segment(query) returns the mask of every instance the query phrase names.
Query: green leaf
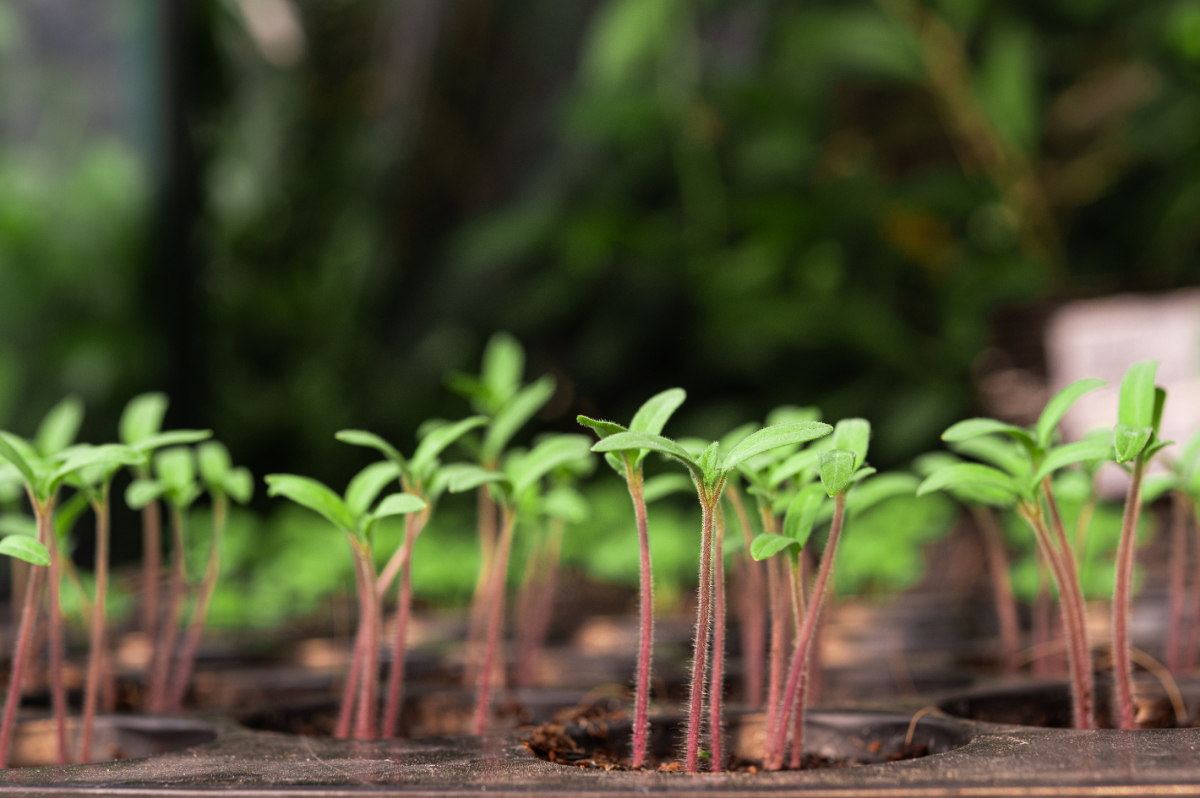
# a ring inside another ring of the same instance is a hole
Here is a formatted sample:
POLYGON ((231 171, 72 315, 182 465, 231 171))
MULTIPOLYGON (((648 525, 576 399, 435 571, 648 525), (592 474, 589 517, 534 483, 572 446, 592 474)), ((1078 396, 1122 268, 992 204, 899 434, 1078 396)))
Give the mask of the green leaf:
POLYGON ((866 459, 871 431, 870 424, 866 419, 858 418, 850 418, 838 421, 833 431, 833 449, 851 452, 855 456, 854 467, 857 468, 863 465, 866 459))
POLYGON ((486 463, 495 462, 513 437, 550 399, 555 392, 556 382, 552 376, 545 376, 522 389, 497 412, 486 432, 480 458, 486 463))
POLYGON ((802 407, 791 405, 783 405, 773 409, 767 414, 766 425, 771 426, 782 423, 798 421, 822 421, 821 409, 812 406, 802 407))
POLYGON ((32 517, 18 513, 0 514, 0 535, 19 535, 36 538, 38 530, 36 520, 32 517))
MULTIPOLYGON (((1122 381, 1118 405, 1118 417, 1119 425, 1132 428, 1153 427, 1156 401, 1155 382, 1158 361, 1142 361, 1131 366, 1126 372, 1122 381)), ((1118 453, 1122 447, 1118 444, 1118 453)))
POLYGON ((670 439, 658 435, 636 432, 624 432, 611 435, 592 446, 592 452, 614 452, 632 449, 646 449, 667 455, 684 464, 702 482, 704 478, 704 471, 681 445, 670 439))
POLYGON ((373 463, 361 470, 350 482, 345 493, 344 501, 347 511, 356 519, 365 514, 380 493, 387 485, 400 476, 400 468, 393 461, 385 460, 373 463))
POLYGON ((655 476, 645 480, 643 487, 643 499, 648 505, 668 495, 678 492, 687 492, 694 489, 694 484, 688 477, 678 473, 669 473, 655 476))
POLYGON ((511 477, 514 496, 518 497, 552 470, 573 460, 590 457, 590 439, 581 434, 560 434, 547 437, 526 454, 515 458, 506 465, 506 470, 511 477))
POLYGON ((578 491, 567 486, 558 486, 547 493, 542 502, 542 512, 549 516, 570 524, 577 524, 582 523, 590 517, 590 507, 586 498, 578 491))
POLYGON ((459 421, 441 426, 429 432, 417 447, 410 463, 411 470, 415 478, 424 479, 440 454, 448 447, 468 431, 485 425, 488 420, 486 416, 476 415, 459 421))
POLYGON ((1036 446, 1036 441, 1032 434, 1024 428, 992 419, 984 418, 973 418, 956 423, 946 430, 941 436, 944 441, 951 442, 963 441, 977 436, 997 433, 1007 435, 1031 447, 1036 446))
POLYGON ((1036 426, 1037 444, 1040 449, 1046 449, 1052 444, 1055 429, 1076 401, 1083 396, 1107 385, 1106 381, 1096 378, 1084 378, 1069 384, 1048 401, 1039 418, 1036 426))
POLYGON ((917 497, 934 491, 946 489, 964 489, 972 491, 981 491, 990 496, 1003 497, 1010 503, 1022 495, 1021 488, 1012 477, 993 467, 972 463, 964 463, 944 468, 932 474, 923 481, 917 489, 917 497))
POLYGON ((221 443, 217 441, 209 441, 197 447, 197 459, 200 475, 204 482, 211 487, 221 487, 228 473, 232 468, 232 462, 227 448, 221 443))
POLYGON ((601 440, 610 435, 628 431, 625 427, 614 422, 603 420, 593 419, 583 415, 577 415, 577 421, 578 423, 593 430, 601 440))
POLYGON ((818 467, 820 452, 812 449, 806 449, 792 455, 772 469, 768 481, 769 487, 773 489, 786 480, 807 469, 818 467))
POLYGON ((179 490, 184 489, 193 484, 196 476, 194 455, 190 449, 180 447, 168 449, 158 452, 155 458, 155 473, 159 480, 168 486, 168 490, 179 490))
POLYGON ((922 477, 926 477, 942 468, 963 463, 962 459, 952 453, 939 451, 934 451, 923 454, 914 459, 912 465, 913 470, 922 477))
POLYGON ((492 407, 496 409, 500 408, 516 394, 520 386, 525 366, 525 356, 523 348, 519 341, 509 333, 500 331, 490 337, 484 350, 481 367, 480 382, 492 407))
POLYGON ((800 547, 796 540, 786 536, 772 533, 761 533, 752 540, 750 550, 751 556, 757 561, 765 560, 790 547, 800 547))
POLYGON ((1177 474, 1154 474, 1146 476, 1143 480, 1141 491, 1141 499, 1144 504, 1150 504, 1170 492, 1181 487, 1181 480, 1177 474))
POLYGON ((720 463, 720 444, 714 441, 706 447, 697 459, 697 462, 703 471, 705 484, 710 485, 715 484, 718 474, 720 463))
POLYGON ((1155 386, 1155 402, 1152 426, 1157 436, 1160 429, 1162 417, 1167 397, 1167 391, 1160 386, 1155 386))
POLYGON ((156 480, 141 478, 130 483, 125 493, 126 504, 132 509, 139 510, 162 496, 166 489, 164 484, 156 480))
POLYGON ((254 490, 254 482, 250 471, 245 467, 237 467, 226 472, 222 485, 223 490, 235 501, 241 504, 246 504, 252 499, 254 490))
POLYGON ((118 444, 106 444, 99 446, 82 447, 69 455, 54 473, 58 479, 73 473, 80 474, 85 484, 91 485, 105 482, 118 470, 124 466, 135 465, 143 461, 142 455, 131 447, 118 444))
POLYGON ((44 457, 48 457, 61 451, 73 443, 83 422, 84 408, 82 400, 75 396, 70 396, 63 399, 48 412, 39 426, 35 440, 35 448, 44 457))
POLYGON ((1143 451, 1144 458, 1148 461, 1157 453, 1166 447, 1174 444, 1173 440, 1159 440, 1155 438, 1143 451))
POLYGON ((1044 478, 1057 470, 1066 466, 1087 461, 1102 460, 1108 460, 1114 457, 1113 447, 1106 442, 1095 440, 1085 440, 1053 448, 1046 454, 1031 481, 1034 487, 1041 483, 1044 478))
POLYGON ((381 437, 373 433, 361 430, 350 429, 337 432, 334 437, 340 441, 353 445, 375 449, 380 452, 389 460, 403 468, 406 461, 397 449, 381 437))
POLYGON ((212 430, 173 430, 166 432, 155 434, 142 439, 131 446, 139 452, 147 453, 160 448, 171 446, 188 445, 212 438, 212 430))
POLYGON ((686 392, 681 388, 672 388, 659 393, 647 400, 636 412, 629 426, 630 431, 659 435, 667 422, 673 414, 686 399, 686 392))
POLYGON ((24 536, 8 536, 0 540, 0 553, 39 566, 48 566, 50 562, 50 557, 45 547, 35 539, 24 536))
POLYGON ((1123 463, 1132 460, 1140 454, 1145 447, 1153 433, 1153 428, 1149 426, 1132 427, 1120 422, 1113 428, 1113 441, 1117 463, 1123 463))
POLYGON ((167 396, 159 391, 139 395, 129 401, 122 412, 119 424, 119 436, 122 443, 133 445, 159 432, 169 403, 167 396))
POLYGON ((827 494, 832 497, 844 490, 849 484, 854 472, 855 456, 852 452, 835 450, 820 453, 819 465, 821 482, 827 494))
POLYGON ((1029 476, 1032 470, 1029 450, 1016 440, 998 435, 984 435, 952 443, 951 448, 956 452, 997 467, 1019 479, 1029 476))
POLYGON ((783 525, 784 536, 795 541, 802 547, 807 542, 822 506, 827 500, 823 486, 815 483, 802 488, 792 500, 787 509, 783 525))
POLYGON ((377 519, 416 512, 426 509, 427 503, 419 497, 412 494, 402 492, 389 495, 382 499, 372 514, 377 519))
POLYGON ((475 489, 485 484, 498 483, 511 487, 511 481, 507 475, 501 472, 489 470, 482 467, 470 464, 455 464, 455 468, 449 472, 447 479, 447 488, 452 493, 460 493, 475 489))
POLYGON ((30 454, 28 444, 16 436, 5 431, 0 431, 0 455, 10 463, 20 472, 28 486, 35 486, 39 480, 32 464, 26 456, 30 454))
POLYGON ((854 514, 862 513, 879 503, 897 496, 914 495, 920 483, 919 479, 913 475, 905 473, 885 473, 870 480, 854 486, 846 495, 845 506, 847 513, 854 514))
POLYGON ((751 457, 776 448, 809 441, 828 435, 834 429, 830 425, 814 421, 795 421, 770 426, 756 432, 745 438, 726 455, 722 468, 727 471, 734 469, 737 465, 751 457))
POLYGON ((269 496, 281 496, 317 513, 345 532, 355 532, 356 521, 340 497, 325 485, 311 478, 289 474, 270 474, 265 477, 269 496))
POLYGON ((53 523, 56 536, 59 540, 66 540, 79 518, 91 505, 92 497, 83 492, 77 492, 68 500, 57 505, 54 514, 53 523))
POLYGON ((858 483, 877 473, 877 468, 866 466, 856 470, 851 478, 851 483, 858 483))
POLYGON ((735 428, 722 437, 719 441, 720 447, 720 451, 731 451, 742 441, 750 435, 763 428, 760 424, 749 422, 735 428))

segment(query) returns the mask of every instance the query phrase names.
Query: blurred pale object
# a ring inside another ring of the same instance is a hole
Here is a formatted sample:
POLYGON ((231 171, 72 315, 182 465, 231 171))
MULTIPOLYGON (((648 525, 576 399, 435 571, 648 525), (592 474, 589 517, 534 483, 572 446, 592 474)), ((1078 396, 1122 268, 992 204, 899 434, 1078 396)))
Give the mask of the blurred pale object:
POLYGON ((291 67, 296 65, 304 58, 306 47, 305 37, 299 12, 292 0, 236 0, 236 4, 255 45, 264 59, 275 67, 291 67))
MULTIPOLYGON (((1067 440, 1077 440, 1091 429, 1115 425, 1120 381, 1129 365, 1142 360, 1159 360, 1157 383, 1169 391, 1161 428, 1162 438, 1182 443, 1200 426, 1200 291, 1188 290, 1155 296, 1125 295, 1072 303, 1058 310, 1047 325, 1045 338, 1049 381, 1052 392, 1084 376, 1106 379, 1110 386, 1082 397, 1064 419, 1062 429, 1067 440)), ((1107 467, 1101 478, 1101 489, 1106 494, 1120 490, 1124 473, 1107 467)), ((1164 454, 1169 458, 1177 447, 1169 447, 1164 454)))

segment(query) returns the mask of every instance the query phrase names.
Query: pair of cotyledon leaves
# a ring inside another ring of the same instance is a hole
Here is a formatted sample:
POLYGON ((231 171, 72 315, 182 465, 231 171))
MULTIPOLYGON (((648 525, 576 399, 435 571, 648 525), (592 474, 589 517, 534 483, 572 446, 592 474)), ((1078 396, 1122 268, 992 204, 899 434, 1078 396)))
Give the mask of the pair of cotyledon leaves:
POLYGON ((937 490, 948 490, 964 501, 1001 506, 1031 501, 1042 481, 1059 469, 1074 464, 1108 460, 1125 463, 1139 457, 1147 459, 1171 442, 1158 440, 1157 434, 1166 392, 1154 384, 1157 361, 1136 363, 1127 371, 1122 382, 1118 408, 1118 422, 1111 434, 1093 435, 1071 444, 1054 446, 1055 430, 1072 405, 1085 394, 1105 386, 1105 381, 1092 378, 1083 379, 1066 386, 1047 403, 1035 426, 1026 428, 986 418, 969 419, 950 426, 941 437, 954 445, 959 451, 989 463, 949 463, 931 473, 918 488, 918 496, 937 490), (1017 445, 1006 444, 996 435, 1005 436, 1017 445))

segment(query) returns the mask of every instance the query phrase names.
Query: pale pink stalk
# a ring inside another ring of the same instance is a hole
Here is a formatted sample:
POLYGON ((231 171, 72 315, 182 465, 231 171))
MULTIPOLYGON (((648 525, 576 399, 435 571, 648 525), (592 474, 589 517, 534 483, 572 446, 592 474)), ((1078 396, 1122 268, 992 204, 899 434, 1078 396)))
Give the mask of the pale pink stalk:
POLYGON ((379 618, 373 582, 374 569, 369 550, 356 545, 355 550, 363 605, 361 623, 365 626, 366 634, 354 735, 356 740, 374 739, 376 726, 376 688, 378 676, 378 647, 379 618))
POLYGON ((382 733, 383 738, 391 738, 397 735, 403 699, 403 687, 406 659, 406 637, 412 602, 411 567, 413 547, 430 514, 425 510, 418 514, 409 514, 405 520, 405 534, 403 564, 400 571, 396 627, 393 645, 393 660, 389 679, 382 733))
POLYGON ((62 616, 60 602, 61 578, 61 564, 56 535, 52 533, 49 537, 49 549, 50 558, 48 591, 49 595, 49 615, 51 690, 53 713, 55 721, 56 761, 59 765, 67 765, 66 712, 66 699, 63 681, 63 639, 62 616))
POLYGON ((632 764, 634 768, 644 767, 649 725, 648 710, 652 662, 654 627, 653 582, 651 553, 649 540, 647 513, 643 492, 642 473, 627 463, 627 482, 634 509, 639 543, 639 610, 640 624, 638 666, 635 693, 635 714, 633 727, 632 764))
MULTIPOLYGON (((804 573, 803 558, 798 558, 794 567, 790 569, 790 582, 792 589, 792 603, 797 637, 800 633, 803 617, 806 611, 806 604, 804 596, 804 573)), ((809 682, 810 663, 813 658, 820 640, 821 620, 819 617, 813 648, 806 659, 798 688, 796 700, 800 706, 806 702, 809 682)), ((792 712, 796 722, 793 731, 793 740, 791 765, 792 769, 800 769, 802 760, 803 732, 804 715, 798 712, 792 712)))
MULTIPOLYGON (((365 625, 361 624, 362 608, 361 586, 358 586, 358 597, 360 609, 360 621, 356 634, 346 678, 334 738, 341 739, 349 738, 352 727, 354 704, 363 663, 367 641, 367 633, 365 625)), ((356 563, 356 586, 358 581, 356 563)))
POLYGON ((480 563, 469 616, 466 642, 463 684, 467 687, 477 683, 488 609, 487 603, 491 593, 491 577, 496 546, 497 505, 492 497, 489 485, 481 485, 477 492, 477 523, 480 545, 480 563))
POLYGON ((518 669, 518 684, 523 687, 532 686, 536 680, 538 667, 553 615, 554 600, 556 595, 564 525, 562 519, 552 519, 550 533, 538 564, 539 576, 529 599, 529 607, 521 660, 518 669))
MULTIPOLYGON (((1053 602, 1049 588, 1049 576, 1045 557, 1039 546, 1037 553, 1038 588, 1033 601, 1031 623, 1031 638, 1034 646, 1042 646, 1049 643, 1053 637, 1052 622, 1053 602)), ((1053 672, 1053 662, 1049 656, 1035 658, 1031 663, 1031 673, 1038 678, 1048 676, 1053 672)))
POLYGON ((1016 673, 1019 667, 1020 643, 1020 627, 1016 601, 1011 585, 1007 551, 1000 528, 991 510, 981 505, 972 505, 971 511, 982 540, 989 571, 993 597, 1000 629, 1001 647, 1001 657, 1004 672, 1011 674, 1016 673))
POLYGON ((714 539, 713 568, 714 591, 712 668, 709 700, 711 748, 711 759, 710 768, 712 772, 721 772, 724 768, 722 742, 722 702, 724 682, 726 596, 723 547, 723 540, 725 532, 723 514, 718 506, 716 513, 716 527, 714 539))
MULTIPOLYGON (((7 769, 14 726, 22 692, 24 669, 28 655, 30 641, 36 622, 39 595, 45 568, 41 566, 30 566, 20 620, 3 714, 0 720, 0 769, 7 769)), ((51 520, 53 505, 52 499, 44 507, 32 501, 37 519, 38 539, 44 546, 54 533, 51 520)))
POLYGON ((178 635, 180 606, 186 585, 185 558, 183 528, 184 520, 182 508, 172 508, 172 567, 168 589, 168 601, 161 635, 155 647, 149 694, 149 708, 151 713, 165 712, 169 674, 178 635))
POLYGON ((705 500, 702 505, 702 525, 701 556, 698 595, 698 610, 694 644, 685 755, 685 773, 699 773, 699 746, 703 721, 703 704, 711 619, 712 587, 712 541, 716 503, 719 499, 719 491, 714 491, 718 498, 714 500, 705 500))
MULTIPOLYGON (((801 679, 828 584, 832 574, 838 544, 843 526, 845 499, 845 492, 839 492, 835 497, 834 513, 827 542, 803 624, 796 640, 786 688, 784 692, 784 704, 774 734, 774 739, 768 750, 769 759, 763 763, 767 770, 779 770, 782 766, 783 751, 787 733, 787 720, 791 715, 799 691, 801 679)), ((801 717, 797 722, 803 727, 804 704, 801 700, 795 710, 801 717)))
POLYGON ((1129 619, 1136 545, 1136 534, 1141 505, 1141 491, 1144 468, 1143 458, 1139 455, 1135 459, 1124 512, 1117 556, 1117 568, 1113 602, 1113 677, 1116 688, 1118 729, 1136 729, 1136 719, 1133 698, 1132 671, 1129 630, 1129 619))
MULTIPOLYGON (((495 553, 490 584, 490 599, 485 650, 478 677, 477 699, 473 727, 475 734, 481 735, 486 732, 491 703, 493 669, 497 669, 498 650, 502 628, 504 596, 508 561, 514 529, 515 511, 505 506, 502 511, 503 521, 499 544, 495 553)), ((501 655, 499 667, 503 668, 503 659, 501 655)))
POLYGON ((180 712, 191 679, 196 657, 202 637, 211 600, 219 577, 220 565, 220 546, 225 524, 227 501, 224 496, 217 494, 213 500, 213 535, 206 570, 184 640, 181 647, 169 693, 167 707, 169 711, 180 712))
POLYGON ((1182 491, 1175 490, 1172 494, 1172 526, 1171 559, 1169 582, 1169 614, 1166 647, 1166 668, 1176 675, 1181 671, 1183 664, 1183 640, 1189 554, 1186 509, 1187 500, 1182 491))
POLYGON ((745 576, 745 585, 739 584, 739 624, 742 640, 746 706, 753 708, 761 706, 763 699, 763 686, 764 658, 766 642, 766 610, 768 599, 764 588, 763 565, 749 556, 753 533, 747 512, 737 487, 732 484, 725 488, 737 515, 743 536, 744 551, 741 560, 741 569, 745 576))
POLYGON ((771 609, 771 634, 766 725, 766 743, 768 754, 779 721, 780 695, 782 687, 785 654, 786 612, 787 603, 783 591, 779 557, 772 557, 766 561, 768 579, 767 588, 771 609))
POLYGON ((160 577, 162 544, 161 539, 161 513, 158 500, 153 500, 142 508, 143 536, 143 566, 142 587, 143 591, 142 614, 142 630, 148 641, 157 648, 159 617, 159 581, 160 577))
POLYGON ((95 601, 91 610, 89 659, 85 692, 80 762, 86 763, 91 761, 91 752, 96 710, 102 678, 102 666, 105 660, 106 638, 106 601, 109 553, 108 485, 104 484, 100 502, 92 503, 96 519, 95 584, 95 601))
POLYGON ((1064 583, 1059 586, 1060 597, 1066 597, 1065 611, 1073 616, 1073 624, 1067 626, 1068 642, 1068 666, 1073 679, 1078 685, 1079 698, 1082 704, 1078 711, 1088 724, 1079 728, 1091 728, 1095 727, 1094 708, 1094 682, 1089 640, 1087 635, 1086 606, 1076 567, 1074 551, 1066 534, 1065 528, 1054 497, 1050 477, 1043 482, 1043 490, 1052 521, 1051 527, 1056 539, 1061 560, 1064 583))
POLYGON ((516 684, 520 687, 531 687, 534 677, 533 657, 534 653, 533 629, 536 602, 541 592, 541 582, 544 577, 544 562, 548 540, 537 540, 531 546, 523 570, 521 583, 518 589, 514 612, 514 636, 517 642, 516 684))

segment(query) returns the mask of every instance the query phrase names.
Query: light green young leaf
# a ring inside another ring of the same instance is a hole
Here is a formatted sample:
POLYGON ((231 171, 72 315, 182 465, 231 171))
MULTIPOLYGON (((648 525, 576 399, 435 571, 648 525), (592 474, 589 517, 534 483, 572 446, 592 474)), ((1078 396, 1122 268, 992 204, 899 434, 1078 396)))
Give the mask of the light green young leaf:
POLYGON ((694 489, 694 484, 688 477, 678 473, 669 473, 655 476, 645 480, 643 487, 643 499, 648 505, 668 495, 679 492, 687 492, 694 489))
POLYGON ((140 452, 148 453, 156 449, 171 446, 188 445, 212 438, 212 430, 173 430, 152 435, 138 441, 131 447, 140 452))
POLYGON ((719 451, 731 451, 740 443, 750 435, 763 428, 762 426, 754 422, 748 422, 735 428, 721 437, 719 441, 720 446, 719 451))
POLYGON ((342 499, 328 487, 317 481, 307 477, 289 474, 270 474, 265 477, 269 496, 281 496, 317 513, 345 532, 354 532, 357 520, 352 516, 342 499))
POLYGON ((428 476, 429 469, 433 467, 438 456, 448 447, 468 431, 485 425, 488 420, 486 416, 477 415, 452 423, 441 426, 429 432, 419 444, 410 463, 410 469, 416 478, 423 479, 428 476))
POLYGON ((495 462, 513 437, 550 399, 555 392, 556 382, 554 378, 547 375, 520 390, 497 412, 486 432, 481 452, 481 459, 486 463, 495 462))
POLYGON ((819 451, 812 449, 806 449, 792 455, 779 464, 771 471, 768 481, 768 486, 773 489, 785 481, 808 469, 817 467, 820 455, 819 451))
POLYGON ((757 561, 766 560, 782 551, 791 547, 801 548, 797 541, 783 535, 771 533, 761 533, 752 540, 750 550, 751 556, 757 561))
POLYGON ((194 454, 190 449, 180 447, 168 449, 158 452, 154 459, 156 477, 172 490, 179 490, 185 488, 193 483, 196 475, 194 454))
POLYGON ((1157 453, 1168 446, 1174 445, 1174 441, 1170 440, 1158 440, 1156 437, 1143 451, 1144 458, 1148 461, 1157 453))
POLYGON ((511 489, 511 481, 508 475, 501 472, 488 470, 476 465, 466 464, 456 464, 455 468, 448 470, 447 487, 451 493, 460 493, 475 489, 485 484, 498 483, 511 489))
POLYGON ((593 430, 601 440, 610 435, 628 431, 625 427, 614 422, 603 420, 593 419, 583 415, 578 415, 577 418, 578 423, 593 430))
POLYGON ((1107 385, 1106 381, 1096 378, 1084 378, 1069 384, 1048 401, 1036 424, 1037 443, 1039 448, 1046 449, 1052 444, 1055 429, 1076 401, 1083 396, 1107 385))
POLYGON ((130 483, 125 494, 126 503, 131 509, 138 510, 160 498, 166 490, 166 485, 156 480, 140 478, 130 483))
POLYGON ((90 485, 106 482, 121 467, 140 464, 144 457, 132 447, 119 444, 104 444, 99 446, 80 447, 72 451, 55 472, 55 477, 62 478, 74 473, 81 477, 83 484, 90 485))
POLYGON ((0 457, 6 460, 18 470, 27 484, 35 487, 39 478, 29 457, 32 453, 28 444, 18 437, 5 431, 0 431, 0 457))
POLYGON ((132 445, 159 432, 169 403, 167 396, 160 392, 150 392, 135 397, 128 402, 123 411, 119 423, 119 436, 122 443, 132 445))
POLYGON ((686 392, 681 388, 673 388, 661 392, 647 400, 636 412, 629 426, 630 431, 659 435, 667 422, 677 409, 686 399, 686 392))
POLYGON ((1029 446, 1036 446, 1036 440, 1032 434, 1024 428, 987 418, 974 418, 958 422, 946 430, 941 436, 944 441, 951 442, 963 441, 978 436, 998 433, 1007 435, 1029 446))
POLYGON ((866 459, 871 431, 870 424, 866 419, 858 418, 849 418, 838 421, 833 431, 833 446, 834 450, 850 451, 855 457, 854 465, 856 469, 862 466, 866 459))
POLYGON ((505 469, 511 477, 514 495, 518 497, 553 470, 571 461, 589 457, 590 441, 586 436, 577 434, 560 434, 547 437, 525 455, 515 458, 507 464, 505 469))
POLYGON ((344 499, 345 507, 354 518, 360 517, 368 510, 383 489, 400 475, 400 468, 393 461, 385 460, 370 464, 353 477, 346 490, 344 499))
POLYGON ((870 480, 857 485, 847 491, 845 505, 847 513, 852 514, 862 513, 881 502, 897 496, 914 495, 920 483, 917 477, 911 474, 894 472, 880 475, 870 480))
POLYGON ((1132 460, 1141 453, 1153 434, 1153 428, 1149 426, 1132 427, 1121 423, 1115 426, 1113 430, 1113 441, 1117 463, 1124 463, 1132 460))
POLYGON ((766 418, 766 426, 771 426, 783 423, 798 421, 822 421, 821 409, 811 406, 801 407, 793 405, 784 405, 771 409, 766 418))
POLYGON ((921 496, 934 491, 946 489, 963 489, 983 492, 988 496, 1007 497, 1011 503, 1022 495, 1021 488, 1012 477, 995 468, 975 463, 963 463, 944 468, 932 474, 923 481, 917 489, 917 495, 921 496))
POLYGON ((396 493, 384 497, 371 515, 376 519, 422 511, 428 505, 421 498, 409 493, 396 493))
POLYGON ((1087 461, 1108 460, 1114 457, 1113 447, 1106 442, 1092 439, 1081 441, 1053 448, 1045 456, 1031 481, 1035 487, 1047 476, 1057 470, 1066 466, 1087 461))
POLYGON ((487 342, 482 359, 480 381, 494 411, 509 401, 519 390, 525 367, 525 356, 523 348, 519 341, 509 333, 501 331, 492 335, 487 342))
POLYGON ((53 521, 54 528, 57 539, 66 541, 79 518, 91 505, 93 498, 98 498, 94 493, 76 492, 68 500, 57 505, 55 509, 53 521))
POLYGON ((226 472, 221 486, 226 494, 241 504, 247 504, 253 498, 254 484, 253 477, 248 469, 244 467, 236 467, 226 472))
POLYGON ((63 399, 48 412, 39 426, 35 440, 35 447, 41 456, 49 457, 63 450, 74 442, 83 420, 84 408, 82 400, 76 396, 70 396, 63 399))
POLYGON ((951 447, 955 452, 997 467, 1018 479, 1028 477, 1032 471, 1029 450, 1019 442, 1011 438, 999 435, 982 435, 965 440, 951 443, 951 447))
POLYGON ((350 429, 339 431, 334 435, 337 440, 353 445, 375 449, 380 452, 389 460, 395 463, 402 468, 405 466, 406 460, 395 447, 376 434, 361 430, 350 429))
POLYGON ((1162 386, 1155 386, 1155 402, 1152 425, 1156 435, 1157 435, 1160 429, 1162 417, 1167 397, 1167 391, 1162 386))
POLYGON ((849 484, 854 473, 855 455, 851 452, 838 450, 821 453, 819 463, 821 482, 828 496, 833 497, 845 489, 849 484))
POLYGON ((704 476, 703 470, 692 456, 678 443, 662 436, 636 432, 624 432, 610 435, 591 447, 593 452, 616 452, 632 449, 646 449, 667 455, 684 464, 698 478, 703 482, 704 476))
POLYGON ((697 459, 697 462, 703 471, 705 484, 710 485, 715 484, 720 466, 720 444, 714 441, 706 447, 697 459))
MULTIPOLYGON (((1153 427, 1155 414, 1156 395, 1154 382, 1159 361, 1142 361, 1133 365, 1126 371, 1121 384, 1118 406, 1118 420, 1120 425, 1134 428, 1153 427)), ((1118 443, 1118 453, 1122 448, 1118 443)))
POLYGON ((1143 504, 1150 504, 1168 493, 1181 487, 1181 480, 1177 474, 1168 473, 1148 475, 1144 478, 1141 491, 1141 499, 1143 504))
POLYGON ((821 484, 813 483, 801 489, 791 501, 784 516, 783 532, 784 536, 797 542, 802 548, 810 536, 823 504, 828 500, 821 484))
POLYGON ((915 472, 922 477, 927 477, 939 469, 962 463, 962 459, 950 452, 934 451, 920 455, 913 460, 912 467, 915 472))
POLYGON ((48 566, 51 561, 47 550, 41 543, 30 537, 14 535, 0 539, 0 554, 7 555, 38 566, 48 566))
POLYGON ((200 475, 204 482, 211 487, 222 487, 227 474, 232 468, 232 462, 227 448, 218 441, 209 441, 197 447, 197 458, 200 475))
POLYGON ((784 446, 810 441, 827 435, 834 430, 830 425, 814 421, 795 421, 775 425, 762 429, 748 436, 727 453, 722 466, 724 470, 730 471, 749 458, 767 451, 784 446))
POLYGON ((590 515, 590 507, 588 501, 579 491, 567 486, 558 486, 548 492, 542 502, 542 512, 546 515, 560 520, 568 524, 579 524, 587 520, 590 515))
POLYGON ((35 518, 19 513, 0 514, 0 535, 20 535, 37 538, 37 526, 35 518))

